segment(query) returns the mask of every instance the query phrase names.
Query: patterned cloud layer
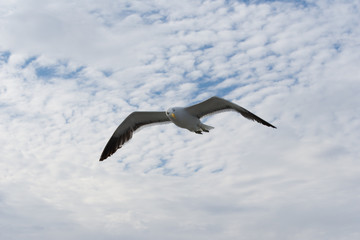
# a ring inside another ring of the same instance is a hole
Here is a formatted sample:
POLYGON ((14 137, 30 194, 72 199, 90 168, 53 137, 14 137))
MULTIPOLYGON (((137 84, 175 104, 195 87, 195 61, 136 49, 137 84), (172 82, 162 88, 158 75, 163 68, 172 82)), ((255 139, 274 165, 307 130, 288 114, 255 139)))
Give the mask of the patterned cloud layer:
POLYGON ((356 239, 360 237, 359 203, 360 115, 358 91, 360 87, 360 29, 360 4, 355 1, 328 0, 312 1, 157 1, 153 0, 139 1, 73 1, 15 0, 0 3, 0 239, 247 239, 305 239, 309 240, 356 239), (234 113, 223 113, 205 118, 205 123, 215 127, 209 134, 197 135, 169 124, 149 127, 137 132, 131 141, 105 162, 98 162, 102 149, 117 126, 133 110, 164 110, 172 106, 185 106, 197 103, 213 95, 231 100, 255 113, 279 128, 274 130, 249 121, 234 113))

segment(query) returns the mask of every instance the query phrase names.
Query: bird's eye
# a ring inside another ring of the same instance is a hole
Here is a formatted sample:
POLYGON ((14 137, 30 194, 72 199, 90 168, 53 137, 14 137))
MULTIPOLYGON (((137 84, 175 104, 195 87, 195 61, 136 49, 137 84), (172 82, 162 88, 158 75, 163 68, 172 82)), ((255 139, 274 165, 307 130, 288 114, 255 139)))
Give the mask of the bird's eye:
POLYGON ((175 112, 175 109, 172 109, 173 112, 175 112))

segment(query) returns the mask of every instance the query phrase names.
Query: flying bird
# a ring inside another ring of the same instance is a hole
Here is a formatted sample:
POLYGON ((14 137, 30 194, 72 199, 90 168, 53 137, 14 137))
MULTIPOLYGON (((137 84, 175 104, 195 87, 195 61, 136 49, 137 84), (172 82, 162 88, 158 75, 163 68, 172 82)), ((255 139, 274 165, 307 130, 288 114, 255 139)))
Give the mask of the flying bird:
POLYGON ((247 119, 255 121, 269 127, 277 128, 244 108, 236 104, 219 97, 215 96, 200 103, 187 107, 175 107, 169 108, 166 112, 162 111, 136 111, 131 113, 117 128, 107 143, 100 157, 100 161, 103 161, 114 153, 132 138, 134 131, 145 125, 152 124, 156 124, 166 122, 172 122, 179 127, 187 129, 192 132, 199 134, 203 132, 208 132, 215 127, 206 125, 199 120, 201 118, 207 115, 229 110, 238 112, 247 119))

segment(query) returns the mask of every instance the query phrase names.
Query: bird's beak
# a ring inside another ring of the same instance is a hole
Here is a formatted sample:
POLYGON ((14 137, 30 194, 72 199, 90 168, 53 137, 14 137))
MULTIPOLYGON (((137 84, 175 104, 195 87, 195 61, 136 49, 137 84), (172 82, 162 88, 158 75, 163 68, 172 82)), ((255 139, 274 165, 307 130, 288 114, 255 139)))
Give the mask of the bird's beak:
POLYGON ((176 118, 174 113, 171 113, 171 115, 175 120, 176 118))

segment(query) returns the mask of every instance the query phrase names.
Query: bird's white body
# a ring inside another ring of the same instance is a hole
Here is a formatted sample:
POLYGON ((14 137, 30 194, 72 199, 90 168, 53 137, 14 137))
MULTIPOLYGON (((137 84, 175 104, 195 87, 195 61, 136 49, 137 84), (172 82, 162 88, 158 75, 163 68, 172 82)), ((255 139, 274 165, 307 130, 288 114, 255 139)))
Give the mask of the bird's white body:
POLYGON ((208 132, 209 130, 213 128, 213 127, 203 124, 200 120, 200 119, 190 114, 185 108, 179 107, 172 107, 174 108, 169 108, 166 112, 167 115, 171 122, 172 122, 179 127, 187 129, 192 132, 199 133, 200 135, 202 131, 208 132))

